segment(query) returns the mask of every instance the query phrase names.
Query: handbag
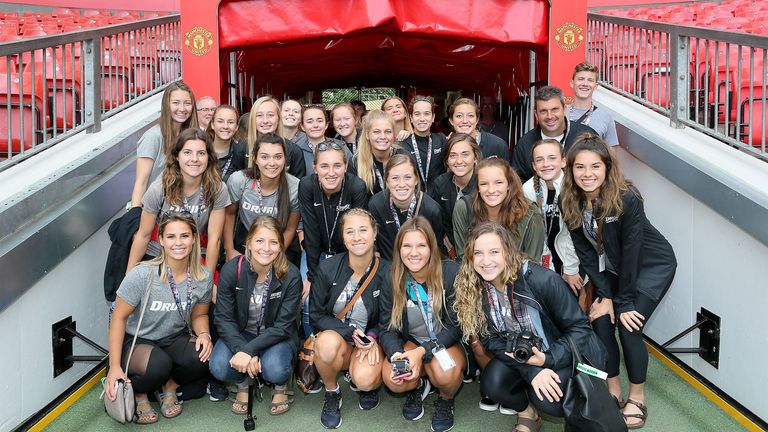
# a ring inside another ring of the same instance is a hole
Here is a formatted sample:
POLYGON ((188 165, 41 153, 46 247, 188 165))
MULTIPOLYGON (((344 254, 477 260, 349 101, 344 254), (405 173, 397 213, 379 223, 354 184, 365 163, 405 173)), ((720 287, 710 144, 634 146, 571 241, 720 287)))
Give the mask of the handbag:
POLYGON ((571 377, 566 386, 563 399, 563 410, 565 414, 565 432, 616 432, 628 430, 625 422, 613 398, 608 390, 607 385, 604 379, 584 372, 577 368, 577 364, 583 364, 582 358, 577 347, 570 336, 566 336, 571 349, 573 360, 573 368, 571 377))
MULTIPOLYGON (((117 421, 122 424, 133 421, 135 410, 135 399, 132 384, 120 378, 117 382, 116 399, 112 400, 105 396, 105 390, 104 388, 100 396, 104 401, 105 409, 108 415, 117 421)), ((127 376, 127 370, 134 349, 141 324, 148 301, 151 285, 147 287, 142 303, 142 307, 134 336, 125 364, 125 371, 127 376)), ((106 385, 106 380, 104 379, 101 384, 106 385)))
MULTIPOLYGON (((316 335, 312 334, 304 341, 303 345, 298 354, 298 360, 295 371, 297 386, 305 393, 309 393, 316 385, 320 378, 319 373, 314 362, 314 347, 316 335)), ((353 306, 371 282, 377 271, 379 264, 379 258, 375 256, 373 265, 366 278, 360 287, 340 313, 336 315, 337 319, 341 320, 353 306)))

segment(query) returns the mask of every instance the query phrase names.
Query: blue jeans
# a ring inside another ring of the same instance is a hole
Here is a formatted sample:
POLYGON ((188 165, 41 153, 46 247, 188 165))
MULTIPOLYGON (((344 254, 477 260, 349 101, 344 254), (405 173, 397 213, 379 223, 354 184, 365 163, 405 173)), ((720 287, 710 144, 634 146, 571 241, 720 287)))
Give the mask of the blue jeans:
MULTIPOLYGON (((289 342, 280 342, 266 349, 260 357, 261 365, 261 375, 264 380, 275 385, 285 385, 290 378, 292 371, 292 363, 295 354, 289 342)), ((229 362, 233 355, 234 355, 220 338, 215 345, 209 361, 209 365, 210 371, 215 378, 224 382, 230 382, 241 383, 245 381, 248 376, 244 373, 239 373, 230 366, 229 362)), ((244 331, 242 334, 247 340, 252 340, 255 336, 244 331)))

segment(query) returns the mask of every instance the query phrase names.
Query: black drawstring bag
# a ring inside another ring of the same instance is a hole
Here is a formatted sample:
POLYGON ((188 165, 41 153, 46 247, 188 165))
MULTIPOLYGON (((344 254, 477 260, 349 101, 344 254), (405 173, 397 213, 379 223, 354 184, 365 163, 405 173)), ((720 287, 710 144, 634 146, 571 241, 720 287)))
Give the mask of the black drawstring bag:
POLYGON ((583 362, 582 358, 577 347, 570 336, 566 336, 572 352, 573 362, 572 375, 566 386, 563 401, 563 408, 565 415, 565 432, 626 432, 628 429, 622 415, 608 389, 605 380, 577 370, 576 365, 583 362))

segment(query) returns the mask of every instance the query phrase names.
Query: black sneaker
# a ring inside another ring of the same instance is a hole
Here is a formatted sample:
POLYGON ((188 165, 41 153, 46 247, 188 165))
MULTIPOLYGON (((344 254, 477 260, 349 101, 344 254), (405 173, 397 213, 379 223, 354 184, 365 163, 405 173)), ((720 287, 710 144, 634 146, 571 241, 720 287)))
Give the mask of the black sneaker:
POLYGON ((475 369, 476 370, 471 370, 468 368, 463 377, 463 382, 466 383, 471 383, 477 378, 479 383, 479 370, 475 369))
POLYGON ((444 399, 439 395, 435 403, 435 411, 432 418, 431 427, 432 431, 437 432, 442 432, 449 431, 454 425, 454 399, 444 399))
POLYGON ((403 407, 403 415, 405 419, 415 421, 421 418, 424 413, 423 402, 429 393, 431 386, 428 380, 424 378, 420 378, 420 386, 415 389, 410 391, 403 407))
POLYGON ((211 379, 208 384, 207 392, 211 401, 224 401, 228 400, 230 394, 228 389, 226 385, 222 382, 216 379, 211 379))
POLYGON ((492 412, 490 411, 495 411, 499 408, 499 404, 490 398, 486 396, 481 394, 481 398, 479 402, 479 408, 482 410, 492 412))
POLYGON ((353 392, 358 392, 359 390, 358 389, 352 380, 351 375, 349 371, 345 371, 344 378, 344 380, 348 383, 350 388, 353 392))
POLYGON ((365 410, 371 410, 377 407, 379 403, 379 398, 378 389, 370 391, 359 391, 359 405, 360 409, 365 410))
POLYGON ((342 419, 340 410, 342 405, 342 401, 340 389, 336 391, 326 391, 325 396, 324 403, 321 414, 321 424, 328 429, 336 429, 341 425, 342 419))

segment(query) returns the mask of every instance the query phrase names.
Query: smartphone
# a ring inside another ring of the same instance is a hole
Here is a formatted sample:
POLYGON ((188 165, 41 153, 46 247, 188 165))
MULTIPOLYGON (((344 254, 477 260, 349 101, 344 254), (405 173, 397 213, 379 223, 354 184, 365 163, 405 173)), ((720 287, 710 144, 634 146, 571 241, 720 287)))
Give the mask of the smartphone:
POLYGON ((401 378, 411 374, 410 364, 408 359, 401 359, 392 361, 393 379, 401 378))
POLYGON ((352 336, 362 345, 364 346, 371 345, 373 341, 368 337, 365 335, 354 334, 356 335, 352 336))

